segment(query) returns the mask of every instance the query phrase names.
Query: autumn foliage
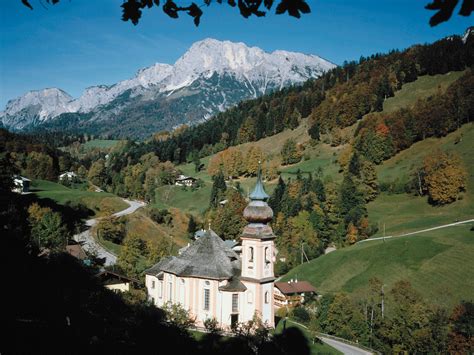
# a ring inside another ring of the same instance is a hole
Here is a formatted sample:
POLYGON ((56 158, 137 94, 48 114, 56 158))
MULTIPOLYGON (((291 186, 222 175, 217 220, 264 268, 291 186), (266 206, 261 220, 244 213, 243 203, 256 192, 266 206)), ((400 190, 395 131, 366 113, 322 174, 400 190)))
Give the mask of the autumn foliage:
POLYGON ((423 182, 423 187, 429 196, 431 202, 439 205, 450 203, 456 200, 460 192, 466 189, 466 185, 467 171, 463 165, 459 156, 453 153, 448 153, 440 151, 436 151, 424 158, 422 170, 423 182))

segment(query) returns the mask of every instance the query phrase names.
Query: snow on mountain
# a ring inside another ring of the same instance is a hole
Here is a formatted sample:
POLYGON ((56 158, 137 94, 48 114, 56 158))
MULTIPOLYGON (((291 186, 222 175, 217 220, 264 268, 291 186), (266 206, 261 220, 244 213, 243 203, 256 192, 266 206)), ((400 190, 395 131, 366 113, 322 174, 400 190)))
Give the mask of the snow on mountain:
MULTIPOLYGON (((335 65, 317 56, 283 51, 276 51, 272 53, 268 53, 256 47, 249 47, 242 43, 235 43, 228 41, 220 41, 213 39, 207 39, 194 43, 191 47, 175 64, 172 70, 172 75, 165 79, 162 91, 173 91, 189 85, 201 76, 210 78, 214 73, 221 74, 232 74, 238 79, 253 82, 262 80, 266 83, 271 80, 277 80, 282 86, 286 83, 298 83, 319 75, 335 66, 335 65)), ((261 87, 261 93, 265 93, 265 87, 261 87)))
POLYGON ((465 32, 462 38, 463 43, 466 43, 469 37, 474 34, 474 26, 470 26, 472 27, 468 27, 465 32))
POLYGON ((60 89, 54 88, 47 88, 47 89, 31 91, 28 92, 19 98, 8 101, 5 110, 9 114, 13 115, 31 106, 37 106, 37 115, 40 120, 44 120, 53 116, 56 116, 64 112, 67 112, 68 104, 72 99, 70 95, 60 89))
MULTIPOLYGON (((213 92, 204 82, 216 76, 234 80, 240 90, 238 95, 233 95, 229 90, 235 85, 229 85, 219 95, 224 99, 217 103, 212 99, 208 100, 212 107, 202 107, 207 113, 206 117, 235 103, 239 100, 264 94, 270 90, 279 89, 285 86, 300 83, 308 79, 317 77, 335 65, 317 56, 279 50, 269 53, 257 47, 249 47, 242 43, 206 39, 195 43, 174 65, 158 63, 150 67, 139 70, 134 77, 110 86, 101 85, 87 88, 79 98, 74 99, 60 89, 48 89, 30 92, 8 103, 4 112, 0 112, 0 118, 5 126, 20 129, 32 124, 37 124, 55 117, 66 112, 86 113, 99 110, 129 90, 131 99, 142 96, 142 100, 154 100, 161 96, 170 97, 176 92, 188 87, 195 91, 203 88, 209 92, 213 92), (231 101, 225 99, 234 96, 231 101)), ((126 102, 121 104, 127 106, 126 102)))

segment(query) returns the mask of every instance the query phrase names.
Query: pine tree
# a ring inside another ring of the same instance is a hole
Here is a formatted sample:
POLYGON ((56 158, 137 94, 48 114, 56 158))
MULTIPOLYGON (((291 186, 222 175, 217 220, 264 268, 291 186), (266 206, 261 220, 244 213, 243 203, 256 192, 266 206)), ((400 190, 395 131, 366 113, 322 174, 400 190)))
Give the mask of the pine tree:
POLYGON ((346 227, 351 221, 356 225, 362 217, 366 215, 366 209, 364 200, 362 195, 355 184, 352 178, 349 174, 346 174, 339 190, 339 199, 338 204, 339 216, 344 219, 346 227))
POLYGON ((281 211, 281 205, 282 199, 286 189, 286 185, 284 181, 281 176, 280 176, 276 187, 268 201, 269 206, 272 208, 275 216, 281 211))
POLYGON ((308 131, 308 133, 312 139, 317 140, 315 141, 320 141, 320 127, 319 123, 316 123, 310 127, 308 131))
POLYGON ((348 166, 348 172, 353 176, 359 178, 361 175, 361 164, 359 155, 357 151, 355 151, 352 156, 348 166))
POLYGON ((226 185, 224 177, 222 171, 219 171, 218 174, 213 177, 213 183, 211 191, 210 202, 210 207, 215 208, 217 207, 221 199, 225 194, 227 188, 226 185))
POLYGON ((191 214, 190 213, 189 218, 187 230, 189 237, 192 238, 197 229, 197 224, 195 220, 193 215, 191 214))

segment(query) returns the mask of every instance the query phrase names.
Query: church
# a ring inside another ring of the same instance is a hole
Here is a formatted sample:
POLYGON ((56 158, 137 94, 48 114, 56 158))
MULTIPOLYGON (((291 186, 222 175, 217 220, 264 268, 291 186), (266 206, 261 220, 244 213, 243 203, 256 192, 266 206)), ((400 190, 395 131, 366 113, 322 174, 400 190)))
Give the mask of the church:
POLYGON ((164 258, 145 272, 146 276, 145 280, 149 299, 159 308, 168 302, 179 303, 195 317, 197 326, 203 327, 205 320, 215 318, 223 329, 228 329, 237 322, 246 322, 252 319, 255 314, 270 327, 274 327, 274 310, 273 306, 274 286, 274 264, 276 252, 274 242, 275 236, 269 224, 273 217, 273 212, 266 202, 269 196, 265 192, 260 171, 259 171, 255 188, 249 196, 250 200, 243 213, 247 223, 240 238, 241 250, 239 254, 228 247, 220 237, 209 227, 202 236, 185 249, 180 255, 164 258))

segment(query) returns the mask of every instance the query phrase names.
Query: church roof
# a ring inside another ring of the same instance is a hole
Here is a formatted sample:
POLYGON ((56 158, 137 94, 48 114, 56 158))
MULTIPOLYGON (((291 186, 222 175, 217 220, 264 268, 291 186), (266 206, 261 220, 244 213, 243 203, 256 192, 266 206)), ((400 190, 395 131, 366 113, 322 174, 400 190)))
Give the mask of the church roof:
POLYGON ((261 167, 259 166, 257 181, 254 189, 250 195, 249 194, 249 198, 252 200, 265 200, 269 198, 269 196, 265 191, 262 181, 261 172, 261 167))
POLYGON ((236 275, 240 275, 241 263, 237 254, 225 245, 225 243, 213 230, 207 230, 204 235, 193 243, 180 255, 176 257, 171 257, 163 259, 158 263, 146 271, 147 274, 156 276, 161 271, 170 273, 184 277, 195 277, 222 280, 228 279, 236 275))

